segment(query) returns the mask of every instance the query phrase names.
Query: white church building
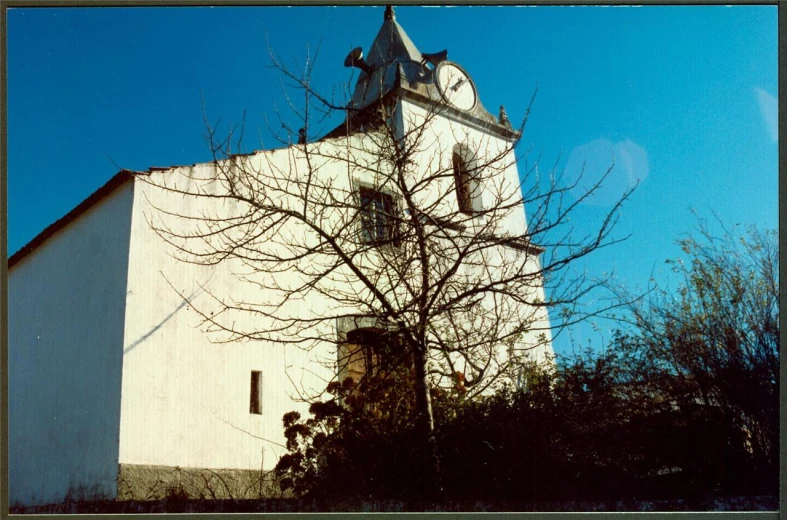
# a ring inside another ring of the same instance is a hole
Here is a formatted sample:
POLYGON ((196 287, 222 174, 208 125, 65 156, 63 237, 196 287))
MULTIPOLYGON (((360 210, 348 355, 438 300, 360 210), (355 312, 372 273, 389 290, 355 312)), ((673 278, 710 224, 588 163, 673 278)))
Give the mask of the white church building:
MULTIPOLYGON (((221 262, 195 262, 195 254, 216 247, 212 242, 193 248, 185 235, 219 214, 230 219, 238 203, 222 201, 227 187, 214 180, 219 162, 129 172, 124 169, 8 260, 9 505, 54 504, 65 500, 159 498, 179 486, 193 496, 246 498, 276 493, 269 472, 286 451, 281 416, 294 409, 307 416, 309 398, 320 395, 327 383, 359 370, 346 360, 347 347, 340 346, 365 320, 347 318, 354 303, 338 304, 347 295, 364 293, 355 287, 354 274, 337 269, 299 298, 284 299, 320 261, 303 266, 293 259, 280 272, 249 271, 241 253, 221 262), (299 322, 283 334, 278 317, 299 322), (260 304, 259 309, 231 309, 233 301, 240 307, 260 304), (193 223, 184 217, 205 216, 205 221, 193 223), (207 197, 187 197, 182 193, 198 193, 207 197), (296 328, 306 339, 299 343, 296 328)), ((311 188, 333 199, 337 217, 326 226, 347 229, 345 237, 370 247, 392 236, 384 215, 393 210, 413 217, 406 204, 428 205, 436 228, 464 229, 495 224, 482 232, 500 238, 497 248, 484 253, 486 277, 509 269, 538 274, 541 249, 520 239, 527 234, 524 206, 505 204, 521 197, 520 178, 511 145, 518 137, 502 110, 496 116, 484 109, 471 77, 443 53, 421 54, 387 7, 381 29, 364 59, 358 49, 349 55, 346 64, 360 69, 345 123, 324 137, 273 150, 258 151, 221 162, 267 178, 268 185, 316 176, 311 188), (405 201, 394 183, 380 186, 380 154, 373 121, 381 105, 389 108, 385 122, 401 140, 418 133, 423 141, 411 158, 414 172, 440 171, 417 201, 405 201), (342 200, 373 200, 359 215, 342 215, 342 200), (467 219, 459 228, 439 219, 438 210, 467 219), (474 177, 472 171, 487 163, 495 178, 474 177)), ((501 307, 498 316, 529 317, 529 331, 512 330, 505 348, 488 354, 478 378, 514 362, 545 361, 553 354, 546 305, 501 307)), ((259 236, 257 251, 292 253, 285 240, 302 240, 302 222, 259 236)), ((464 331, 469 336, 500 322, 479 313, 468 329, 456 324, 446 334, 464 331)), ((532 302, 545 302, 543 283, 537 274, 532 276, 532 302)), ((379 281, 393 295, 408 282, 379 281)), ((455 368, 472 373, 466 362, 455 368)), ((454 364, 436 355, 434 362, 454 364)), ((246 183, 249 194, 258 187, 246 183)))

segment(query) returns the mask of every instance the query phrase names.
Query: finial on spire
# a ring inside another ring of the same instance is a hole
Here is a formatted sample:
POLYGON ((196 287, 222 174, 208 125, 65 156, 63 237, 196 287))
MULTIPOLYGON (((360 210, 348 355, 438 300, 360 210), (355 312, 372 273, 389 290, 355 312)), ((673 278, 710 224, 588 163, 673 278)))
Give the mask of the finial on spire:
POLYGON ((389 5, 387 5, 385 9, 384 18, 386 20, 395 20, 395 16, 393 8, 393 6, 389 5))

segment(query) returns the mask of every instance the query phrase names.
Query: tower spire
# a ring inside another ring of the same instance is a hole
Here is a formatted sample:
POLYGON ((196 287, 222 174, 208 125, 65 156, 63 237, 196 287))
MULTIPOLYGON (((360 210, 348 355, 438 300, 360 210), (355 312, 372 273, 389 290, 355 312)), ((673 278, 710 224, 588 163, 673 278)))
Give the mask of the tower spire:
MULTIPOLYGON (((384 20, 376 37, 369 49, 365 61, 369 68, 366 73, 359 76, 351 103, 354 108, 362 108, 379 99, 396 86, 398 65, 402 63, 404 75, 403 79, 410 83, 422 75, 422 68, 420 64, 422 54, 413 43, 396 20, 393 6, 387 5, 385 9, 384 20)), ((360 63, 353 59, 348 65, 360 63)))

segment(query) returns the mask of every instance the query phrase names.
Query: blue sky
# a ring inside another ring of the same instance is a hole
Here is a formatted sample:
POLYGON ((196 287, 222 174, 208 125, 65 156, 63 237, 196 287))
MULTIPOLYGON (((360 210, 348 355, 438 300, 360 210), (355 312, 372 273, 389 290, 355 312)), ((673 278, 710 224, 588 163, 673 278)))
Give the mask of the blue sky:
MULTIPOLYGON (((618 282, 643 289, 651 275, 666 280, 665 259, 680 255, 674 240, 696 227, 696 214, 710 219, 715 212, 727 226, 752 224, 776 229, 778 213, 777 98, 777 6, 513 7, 479 7, 397 7, 397 19, 421 52, 449 51, 449 58, 463 66, 476 82, 481 102, 494 113, 502 103, 513 120, 521 118, 537 85, 539 91, 522 141, 530 161, 541 156, 542 171, 556 162, 570 181, 585 163, 587 180, 603 173, 615 157, 613 174, 596 198, 579 209, 573 221, 579 233, 590 231, 621 192, 639 179, 639 187, 623 209, 615 237, 632 236, 624 243, 600 252, 579 267, 595 277, 614 268, 618 282)), ((352 73, 341 64, 353 46, 369 47, 383 20, 383 7, 160 7, 152 8, 21 8, 8 10, 8 251, 13 253, 109 179, 120 167, 133 169, 208 161, 210 156, 204 140, 202 101, 211 121, 240 122, 245 109, 249 147, 272 146, 264 117, 275 118, 273 105, 284 106, 278 73, 269 67, 268 45, 290 63, 302 63, 308 49, 320 48, 313 80, 321 91, 341 93, 352 73)), ((609 337, 610 323, 598 323, 600 334, 589 325, 572 329, 573 345, 609 337)), ((568 333, 555 344, 557 352, 571 352, 568 333)))

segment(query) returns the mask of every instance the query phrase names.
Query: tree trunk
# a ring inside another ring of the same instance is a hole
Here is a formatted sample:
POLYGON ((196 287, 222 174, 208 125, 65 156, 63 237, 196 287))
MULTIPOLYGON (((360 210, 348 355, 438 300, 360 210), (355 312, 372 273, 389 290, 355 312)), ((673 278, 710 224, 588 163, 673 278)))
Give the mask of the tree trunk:
POLYGON ((441 489, 439 482, 439 466, 436 447, 436 440, 434 434, 434 419, 427 375, 427 355, 423 348, 415 348, 414 353, 414 386, 416 410, 416 422, 415 426, 419 442, 416 448, 419 452, 419 460, 423 461, 424 466, 420 475, 421 485, 419 486, 424 498, 435 498, 441 489))

